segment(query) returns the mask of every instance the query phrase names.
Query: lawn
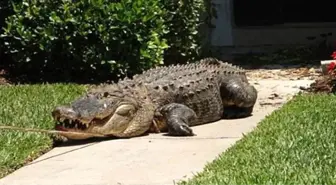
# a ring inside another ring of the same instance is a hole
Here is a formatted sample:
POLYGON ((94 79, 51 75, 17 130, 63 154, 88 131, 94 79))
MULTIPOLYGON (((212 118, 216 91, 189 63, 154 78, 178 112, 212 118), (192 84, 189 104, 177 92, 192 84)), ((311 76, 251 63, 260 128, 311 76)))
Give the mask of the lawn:
MULTIPOLYGON (((52 109, 59 104, 68 103, 76 97, 83 93, 85 86, 75 85, 70 85, 56 84, 54 85, 29 85, 7 86, 0 86, 0 125, 8 125, 26 127, 48 129, 53 129, 53 124, 51 113, 52 109)), ((8 131, 0 130, 0 178, 25 164, 26 162, 35 158, 47 151, 52 147, 52 139, 47 134, 21 132, 15 131, 8 131)))
POLYGON ((336 184, 336 145, 336 96, 330 95, 299 95, 280 109, 274 112, 260 123, 256 129, 219 156, 216 160, 206 165, 204 170, 188 181, 179 182, 182 184, 241 184, 336 184))

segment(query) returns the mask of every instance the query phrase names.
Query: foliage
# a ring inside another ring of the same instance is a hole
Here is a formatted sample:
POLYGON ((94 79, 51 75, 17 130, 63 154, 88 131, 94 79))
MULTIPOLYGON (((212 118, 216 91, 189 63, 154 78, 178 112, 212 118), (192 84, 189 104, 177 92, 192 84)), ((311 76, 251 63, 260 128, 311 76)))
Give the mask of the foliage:
POLYGON ((211 163, 207 164, 204 170, 188 181, 181 182, 181 184, 221 184, 323 184, 335 184, 336 164, 335 158, 336 150, 336 116, 334 106, 336 102, 336 96, 324 94, 310 94, 306 95, 299 95, 285 105, 280 109, 275 111, 260 123, 255 130, 248 134, 242 139, 211 163))
POLYGON ((112 1, 106 0, 84 0, 80 1, 60 0, 23 0, 22 3, 18 3, 14 7, 15 14, 7 18, 7 24, 3 38, 6 45, 7 52, 11 55, 15 62, 15 69, 32 74, 41 74, 37 76, 55 78, 58 80, 71 80, 75 78, 83 79, 90 76, 96 79, 107 77, 111 79, 120 76, 133 74, 163 62, 163 53, 167 45, 163 36, 166 32, 166 27, 164 24, 164 17, 165 11, 161 9, 159 2, 154 0, 139 0, 135 1, 129 0, 112 1))
POLYGON ((202 16, 205 10, 205 0, 189 0, 171 1, 161 0, 164 9, 167 10, 167 14, 165 16, 165 24, 167 25, 168 31, 164 36, 167 40, 169 47, 165 53, 165 61, 167 64, 176 63, 181 63, 185 62, 189 60, 191 61, 198 57, 201 51, 201 38, 200 27, 203 23, 202 16))
POLYGON ((42 76, 44 80, 69 81, 78 79, 93 78, 98 81, 131 75, 160 64, 180 63, 195 59, 199 55, 201 43, 199 29, 202 22, 201 18, 204 11, 204 0, 157 1, 153 0, 116 0, 112 1, 106 0, 85 0, 81 1, 59 0, 52 1, 48 0, 17 0, 13 7, 15 14, 7 18, 2 41, 5 45, 6 52, 14 61, 9 65, 14 69, 12 73, 31 75, 32 80, 39 80, 42 76))
MULTIPOLYGON (((13 2, 19 2, 22 0, 2 0, 4 1, 0 1, 0 35, 3 33, 3 29, 1 28, 5 27, 5 19, 9 16, 14 13, 14 12, 11 5, 12 5, 13 2)), ((3 57, 4 52, 3 49, 4 47, 2 42, 0 42, 0 61, 2 61, 4 56, 3 57)))
POLYGON ((1 28, 5 26, 5 21, 6 17, 7 17, 15 12, 13 11, 12 7, 12 3, 17 3, 23 1, 21 0, 2 0, 4 1, 0 1, 0 33, 4 32, 3 31, 1 28))

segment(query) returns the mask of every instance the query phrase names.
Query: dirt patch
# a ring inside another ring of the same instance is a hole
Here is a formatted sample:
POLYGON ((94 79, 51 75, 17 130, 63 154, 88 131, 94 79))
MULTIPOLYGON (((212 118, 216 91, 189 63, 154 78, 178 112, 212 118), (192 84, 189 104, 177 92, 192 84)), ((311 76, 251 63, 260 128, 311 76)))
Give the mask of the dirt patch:
POLYGON ((320 66, 308 65, 283 66, 279 65, 265 65, 258 69, 246 69, 248 78, 252 80, 263 79, 269 79, 278 80, 282 79, 291 80, 314 80, 321 76, 321 71, 320 66))
POLYGON ((262 111, 270 107, 280 107, 287 102, 292 98, 298 93, 302 91, 302 87, 306 88, 310 86, 310 84, 314 82, 314 80, 289 80, 283 79, 279 80, 269 79, 260 79, 256 80, 251 80, 251 82, 255 87, 258 91, 258 98, 257 102, 255 106, 255 111, 262 111))
POLYGON ((7 72, 3 69, 0 69, 0 85, 9 85, 12 83, 8 80, 7 76, 7 72))
POLYGON ((251 84, 255 86, 258 91, 258 99, 257 103, 255 107, 255 111, 262 111, 270 107, 280 107, 289 100, 296 94, 300 92, 304 89, 310 87, 310 85, 318 79, 321 78, 322 74, 319 66, 303 65, 290 66, 272 65, 266 65, 261 67, 261 69, 247 69, 247 76, 251 84))

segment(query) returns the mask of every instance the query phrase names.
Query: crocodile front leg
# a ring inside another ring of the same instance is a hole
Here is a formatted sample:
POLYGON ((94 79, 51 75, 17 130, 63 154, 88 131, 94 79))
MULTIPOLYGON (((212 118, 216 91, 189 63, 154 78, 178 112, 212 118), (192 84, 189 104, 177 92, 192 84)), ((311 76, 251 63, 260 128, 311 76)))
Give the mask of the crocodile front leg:
POLYGON ((167 127, 168 130, 168 134, 174 136, 191 136, 195 135, 190 127, 190 123, 195 120, 197 116, 195 112, 193 110, 186 106, 182 104, 175 103, 171 103, 164 106, 160 108, 160 112, 165 120, 167 127))

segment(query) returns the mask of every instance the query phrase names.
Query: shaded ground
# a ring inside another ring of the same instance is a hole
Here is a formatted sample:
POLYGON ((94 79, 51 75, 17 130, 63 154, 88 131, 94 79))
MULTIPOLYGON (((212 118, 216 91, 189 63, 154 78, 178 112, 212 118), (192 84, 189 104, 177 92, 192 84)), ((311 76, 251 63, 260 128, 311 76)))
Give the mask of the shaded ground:
POLYGON ((11 83, 8 78, 8 76, 5 70, 0 68, 0 85, 9 85, 11 83))

